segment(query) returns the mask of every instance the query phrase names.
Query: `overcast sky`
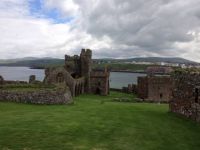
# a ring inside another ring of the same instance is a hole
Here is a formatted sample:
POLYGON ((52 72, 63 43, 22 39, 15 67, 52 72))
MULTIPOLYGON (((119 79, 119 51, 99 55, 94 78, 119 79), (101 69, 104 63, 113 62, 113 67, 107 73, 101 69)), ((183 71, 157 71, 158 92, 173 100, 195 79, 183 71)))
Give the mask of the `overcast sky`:
POLYGON ((200 62, 200 0, 0 0, 0 59, 8 58, 33 57, 54 57, 63 58, 65 54, 79 54, 81 48, 89 48, 93 50, 93 57, 98 58, 112 57, 115 58, 123 58, 143 56, 148 56, 181 57, 200 62))

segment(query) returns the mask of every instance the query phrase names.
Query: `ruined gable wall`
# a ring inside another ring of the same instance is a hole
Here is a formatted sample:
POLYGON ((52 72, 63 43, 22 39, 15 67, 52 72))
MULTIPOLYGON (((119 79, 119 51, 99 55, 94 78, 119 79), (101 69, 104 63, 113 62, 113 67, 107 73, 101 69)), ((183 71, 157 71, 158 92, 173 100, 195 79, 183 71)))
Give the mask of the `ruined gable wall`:
POLYGON ((109 72, 105 72, 101 71, 103 72, 98 71, 94 71, 92 72, 91 73, 90 81, 91 85, 91 93, 103 95, 108 95, 109 93, 109 74, 110 76, 109 72))
POLYGON ((47 68, 45 71, 45 76, 44 83, 49 84, 55 84, 61 82, 63 83, 64 82, 69 88, 73 97, 75 94, 74 95, 75 91, 75 81, 67 71, 66 71, 64 67, 56 67, 54 68, 47 68), (63 76, 59 76, 59 74, 61 75, 63 76))
POLYGON ((81 76, 81 60, 79 56, 77 55, 71 56, 65 55, 65 68, 70 74, 75 73, 80 76, 81 76))
POLYGON ((149 101, 160 102, 169 102, 170 98, 171 100, 172 90, 172 79, 170 77, 166 76, 155 76, 151 77, 148 77, 148 99, 149 101))
POLYGON ((85 77, 81 77, 76 79, 74 79, 68 71, 63 67, 56 67, 54 68, 49 68, 45 70, 45 76, 44 83, 48 84, 52 84, 63 83, 67 86, 68 86, 71 92, 72 96, 76 96, 81 94, 84 93, 85 77))

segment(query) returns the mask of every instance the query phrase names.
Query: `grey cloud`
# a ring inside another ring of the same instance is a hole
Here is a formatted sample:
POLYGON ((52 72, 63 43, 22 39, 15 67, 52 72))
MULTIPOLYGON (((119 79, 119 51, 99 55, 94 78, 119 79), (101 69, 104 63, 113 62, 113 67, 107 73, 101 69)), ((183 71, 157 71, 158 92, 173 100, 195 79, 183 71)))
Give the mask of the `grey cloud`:
MULTIPOLYGON (((101 0, 96 3, 93 7, 89 8, 80 6, 82 13, 83 25, 87 32, 95 37, 100 38, 104 36, 110 37, 113 41, 115 45, 124 44, 128 46, 135 46, 142 50, 150 51, 160 53, 169 49, 174 49, 174 43, 179 42, 189 42, 195 39, 191 35, 187 34, 190 30, 195 30, 199 27, 200 23, 199 15, 200 7, 200 1, 194 0, 183 1, 183 0, 120 0, 101 0)), ((77 0, 76 3, 81 2, 77 0)))

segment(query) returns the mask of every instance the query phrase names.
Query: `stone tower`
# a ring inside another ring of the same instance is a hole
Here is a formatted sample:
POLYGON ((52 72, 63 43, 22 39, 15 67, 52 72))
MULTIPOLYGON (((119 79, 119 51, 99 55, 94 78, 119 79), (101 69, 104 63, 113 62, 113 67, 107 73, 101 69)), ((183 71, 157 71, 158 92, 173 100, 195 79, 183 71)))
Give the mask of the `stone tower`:
POLYGON ((70 73, 74 72, 74 59, 68 55, 65 55, 65 69, 70 73))
POLYGON ((72 75, 79 76, 80 78, 81 74, 80 69, 81 71, 80 64, 80 57, 78 55, 74 55, 73 57, 66 55, 65 56, 65 69, 72 75))
POLYGON ((86 93, 90 93, 90 84, 91 86, 90 81, 91 66, 92 64, 92 51, 89 49, 82 49, 80 56, 81 66, 81 76, 84 76, 85 78, 85 91, 86 93))

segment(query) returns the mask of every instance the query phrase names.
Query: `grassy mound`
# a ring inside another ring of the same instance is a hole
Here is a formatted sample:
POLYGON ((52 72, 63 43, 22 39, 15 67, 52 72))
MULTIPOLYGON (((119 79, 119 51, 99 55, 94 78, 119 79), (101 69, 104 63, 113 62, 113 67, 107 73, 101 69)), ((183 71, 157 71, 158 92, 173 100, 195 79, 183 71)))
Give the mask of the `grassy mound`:
POLYGON ((106 97, 91 95, 82 95, 79 97, 75 97, 75 105, 49 106, 31 105, 11 103, 0 103, 0 149, 23 150, 21 149, 32 150, 43 149, 54 150, 134 150, 199 150, 200 146, 200 125, 184 118, 179 117, 173 114, 168 112, 168 105, 164 104, 159 105, 157 104, 133 103, 121 103, 111 101, 115 98, 121 98, 125 97, 130 99, 135 98, 131 95, 114 92, 111 92, 111 95, 106 97))

